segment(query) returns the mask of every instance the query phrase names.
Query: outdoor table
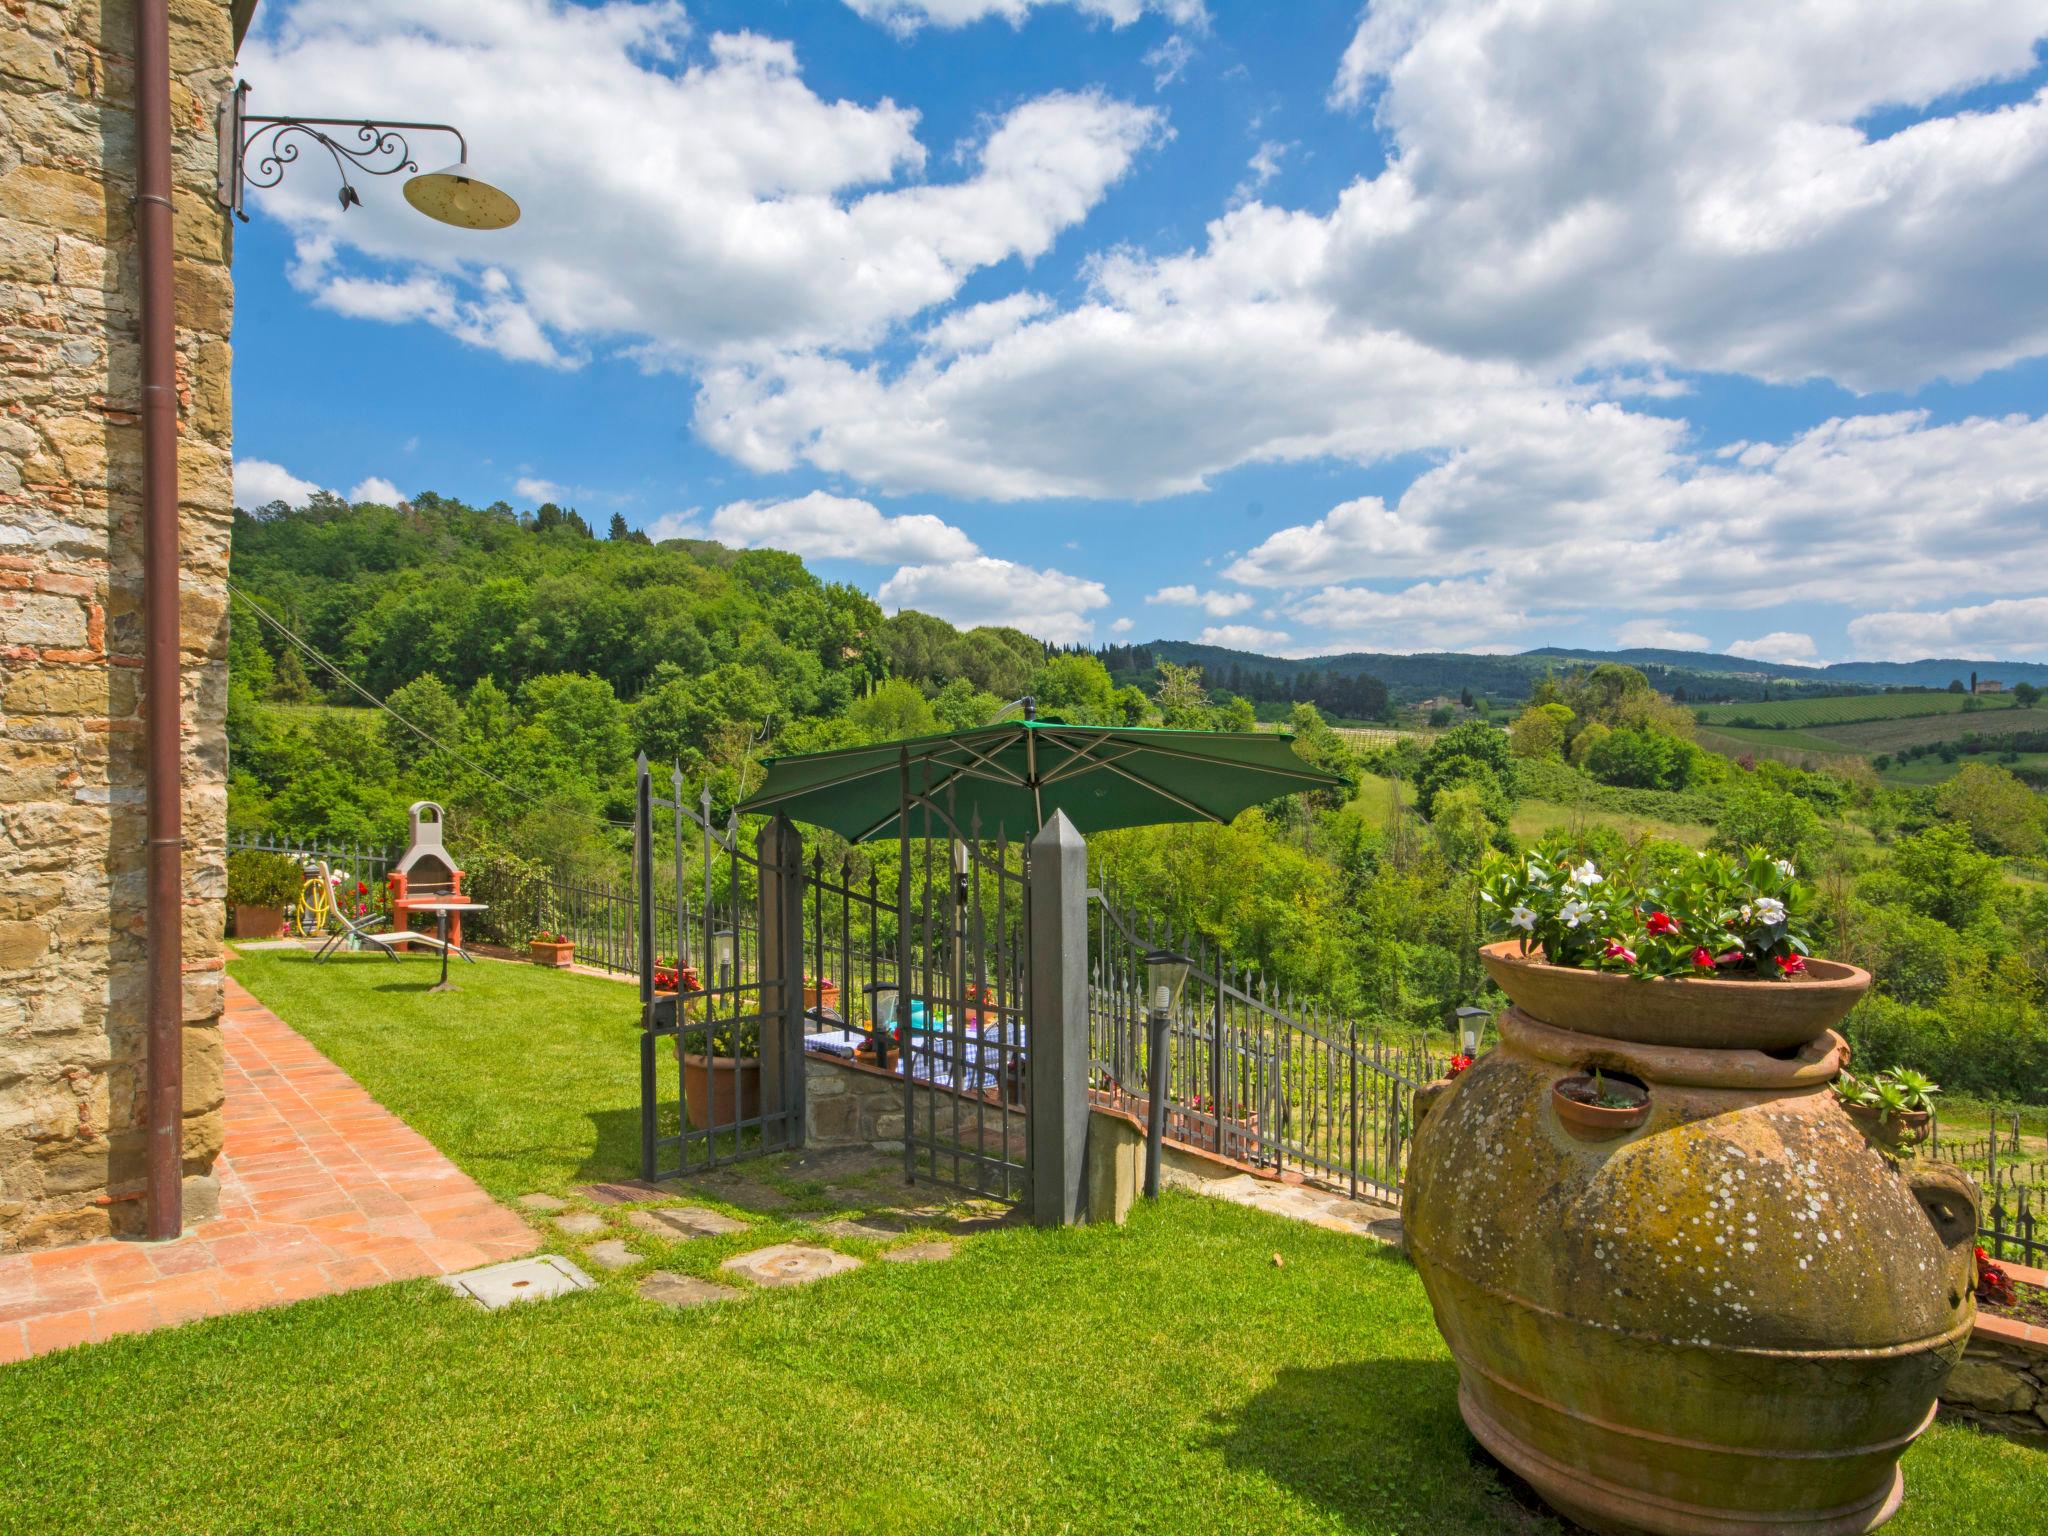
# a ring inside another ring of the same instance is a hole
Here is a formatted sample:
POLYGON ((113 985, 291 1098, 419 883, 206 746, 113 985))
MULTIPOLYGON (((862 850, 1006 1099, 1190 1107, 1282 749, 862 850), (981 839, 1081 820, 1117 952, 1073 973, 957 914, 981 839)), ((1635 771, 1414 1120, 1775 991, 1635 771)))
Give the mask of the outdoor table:
POLYGON ((447 938, 449 914, 453 912, 470 912, 486 910, 489 904, 457 899, 437 900, 409 900, 406 905, 410 911, 433 911, 437 917, 437 942, 441 951, 441 970, 439 982, 430 988, 430 992, 445 992, 458 990, 448 979, 448 960, 450 945, 447 938))

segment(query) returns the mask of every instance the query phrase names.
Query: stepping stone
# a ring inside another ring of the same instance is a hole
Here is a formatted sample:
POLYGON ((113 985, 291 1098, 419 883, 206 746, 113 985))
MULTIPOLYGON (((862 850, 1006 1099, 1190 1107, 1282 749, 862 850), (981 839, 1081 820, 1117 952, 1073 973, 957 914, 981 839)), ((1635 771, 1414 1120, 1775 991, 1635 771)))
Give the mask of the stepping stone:
POLYGON ((672 1240, 733 1233, 747 1230, 748 1224, 702 1207, 678 1207, 653 1210, 634 1210, 627 1217, 630 1224, 653 1235, 672 1240))
POLYGON ((620 1270, 640 1262, 640 1257, 620 1239, 608 1239, 589 1246, 584 1252, 585 1257, 609 1270, 620 1270))
POLYGON ((603 1218, 592 1213, 575 1211, 553 1217, 553 1225, 563 1233, 573 1236, 593 1236, 606 1230, 606 1224, 603 1218))
POLYGON ((763 1287, 780 1288, 797 1286, 861 1267, 862 1260, 832 1250, 795 1244, 778 1244, 725 1260, 721 1268, 748 1277, 763 1287))
POLYGON ((440 1283, 491 1311, 522 1302, 545 1300, 594 1287, 595 1281, 574 1264, 554 1254, 499 1264, 457 1275, 441 1277, 440 1283))
POLYGON ((681 1192, 675 1188, 665 1189, 649 1182, 635 1181, 600 1183, 576 1188, 573 1192, 599 1205, 633 1204, 671 1196, 681 1192))
POLYGON ((896 1215, 881 1214, 863 1218, 843 1218, 819 1224, 819 1231, 834 1237, 874 1240, 883 1240, 909 1230, 911 1223, 896 1215))
POLYGON ((884 1260, 899 1263, 914 1263, 947 1260, 954 1256, 955 1246, 951 1241, 938 1240, 918 1242, 887 1250, 881 1256, 884 1260))
POLYGON ((743 1295, 739 1289, 692 1277, 664 1271, 651 1274, 640 1283, 637 1293, 644 1299, 674 1308, 688 1308, 736 1299, 743 1295))
POLYGON ((560 1211, 568 1208, 567 1202, 555 1196, 543 1193, 529 1193, 518 1197, 517 1202, 521 1207, 530 1210, 544 1212, 560 1211))

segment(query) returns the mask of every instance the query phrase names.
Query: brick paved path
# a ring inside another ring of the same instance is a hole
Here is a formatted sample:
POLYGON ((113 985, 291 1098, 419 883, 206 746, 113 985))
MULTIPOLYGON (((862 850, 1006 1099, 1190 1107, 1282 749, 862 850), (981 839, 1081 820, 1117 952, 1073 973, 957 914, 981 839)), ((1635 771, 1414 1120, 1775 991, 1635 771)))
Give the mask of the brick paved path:
POLYGON ((0 1258, 0 1364, 90 1340, 401 1279, 449 1273, 529 1253, 540 1241, 524 1220, 497 1204, 468 1176, 230 978, 223 1026, 228 1072, 219 1216, 171 1244, 108 1241, 0 1258))

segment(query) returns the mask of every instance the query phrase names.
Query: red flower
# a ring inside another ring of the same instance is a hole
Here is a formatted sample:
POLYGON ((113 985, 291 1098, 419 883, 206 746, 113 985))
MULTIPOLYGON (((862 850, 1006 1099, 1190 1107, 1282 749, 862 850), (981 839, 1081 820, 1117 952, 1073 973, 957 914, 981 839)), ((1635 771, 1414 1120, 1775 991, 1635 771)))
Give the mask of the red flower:
POLYGON ((1710 970, 1714 968, 1715 962, 1714 958, 1706 948, 1700 947, 1695 950, 1692 957, 1692 961, 1695 967, 1704 970, 1710 970))
POLYGON ((366 882, 359 881, 356 888, 356 893, 360 896, 368 894, 369 888, 366 882))
POLYGON ((1604 951, 1605 957, 1620 960, 1628 964, 1635 964, 1637 956, 1618 940, 1610 940, 1604 951))
POLYGON ((1806 968, 1804 959, 1797 955, 1776 957, 1776 962, 1782 974, 1787 977, 1804 972, 1806 968))
POLYGON ((1739 948, 1732 948, 1714 957, 1714 964, 1719 967, 1732 965, 1744 959, 1744 951, 1739 948))
POLYGON ((1449 1062, 1447 1075, 1452 1078, 1456 1077, 1472 1065, 1474 1058, 1461 1052, 1453 1055, 1449 1062))
POLYGON ((1660 910, 1652 912, 1646 921, 1646 929, 1652 935, 1663 935, 1677 932, 1679 925, 1665 912, 1660 910))

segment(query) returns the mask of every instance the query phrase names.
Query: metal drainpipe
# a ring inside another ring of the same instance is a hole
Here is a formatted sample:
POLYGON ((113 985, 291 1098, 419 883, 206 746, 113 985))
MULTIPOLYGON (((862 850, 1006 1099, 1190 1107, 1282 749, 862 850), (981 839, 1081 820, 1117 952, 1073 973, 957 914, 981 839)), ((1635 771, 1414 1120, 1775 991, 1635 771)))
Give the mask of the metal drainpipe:
POLYGON ((135 0, 135 90, 138 149, 134 210, 141 280, 140 344, 144 495, 144 590, 143 683, 146 741, 147 890, 147 1168, 146 1235, 153 1240, 176 1238, 182 1230, 182 846, 178 480, 175 363, 168 0, 135 0))

